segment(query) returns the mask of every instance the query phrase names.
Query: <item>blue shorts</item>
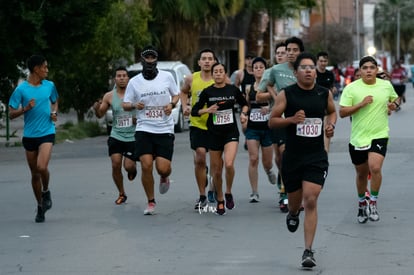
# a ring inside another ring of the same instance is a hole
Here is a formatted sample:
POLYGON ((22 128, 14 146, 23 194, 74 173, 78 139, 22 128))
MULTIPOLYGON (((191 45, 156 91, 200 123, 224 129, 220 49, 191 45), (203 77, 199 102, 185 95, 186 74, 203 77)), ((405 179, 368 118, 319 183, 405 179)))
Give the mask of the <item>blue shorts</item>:
POLYGON ((22 142, 24 147, 26 151, 37 151, 42 143, 50 143, 54 144, 55 140, 55 134, 51 134, 41 137, 37 137, 33 138, 29 137, 23 137, 22 142))
POLYGON ((255 140, 259 141, 261 146, 263 147, 267 147, 272 145, 272 134, 270 129, 263 130, 259 130, 255 129, 247 128, 245 132, 245 136, 247 140, 255 140))

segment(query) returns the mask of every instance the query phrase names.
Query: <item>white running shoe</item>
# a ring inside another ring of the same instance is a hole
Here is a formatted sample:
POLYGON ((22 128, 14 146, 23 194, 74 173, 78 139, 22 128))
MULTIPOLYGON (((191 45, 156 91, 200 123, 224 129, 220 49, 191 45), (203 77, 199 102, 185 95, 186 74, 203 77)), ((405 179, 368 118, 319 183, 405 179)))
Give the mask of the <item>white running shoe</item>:
POLYGON ((144 215, 154 215, 155 211, 155 209, 156 203, 152 202, 149 202, 146 209, 144 211, 144 215))
POLYGON ((169 189, 170 185, 170 181, 168 177, 165 178, 161 177, 160 179, 159 190, 160 194, 166 194, 169 189))

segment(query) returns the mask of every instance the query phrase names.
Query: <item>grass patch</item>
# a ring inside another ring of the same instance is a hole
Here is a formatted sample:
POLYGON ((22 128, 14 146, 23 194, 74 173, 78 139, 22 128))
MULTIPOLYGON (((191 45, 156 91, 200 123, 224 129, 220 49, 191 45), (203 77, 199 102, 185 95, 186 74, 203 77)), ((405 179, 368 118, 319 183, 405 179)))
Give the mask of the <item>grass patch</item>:
POLYGON ((89 137, 94 137, 106 134, 106 131, 100 126, 98 122, 82 122, 75 125, 73 122, 67 122, 59 126, 56 130, 56 143, 61 143, 68 139, 69 140, 78 140, 83 139, 89 137))

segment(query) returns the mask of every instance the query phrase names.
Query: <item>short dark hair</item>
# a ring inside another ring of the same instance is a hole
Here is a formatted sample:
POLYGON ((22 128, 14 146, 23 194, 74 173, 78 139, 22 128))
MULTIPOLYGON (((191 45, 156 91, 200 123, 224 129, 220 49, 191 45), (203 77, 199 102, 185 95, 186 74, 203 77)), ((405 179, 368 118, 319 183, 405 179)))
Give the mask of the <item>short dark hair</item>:
POLYGON ((374 66, 378 66, 378 64, 376 60, 373 56, 366 56, 362 57, 359 63, 359 67, 361 68, 363 64, 367 63, 368 62, 372 62, 372 63, 376 65, 374 66))
POLYGON ((218 60, 216 56, 214 51, 212 49, 208 48, 203 48, 205 49, 200 50, 198 57, 198 61, 199 60, 201 59, 201 55, 204 53, 212 53, 215 60, 218 60))
POLYGON ((303 41, 299 38, 294 36, 289 38, 285 40, 286 47, 289 44, 296 44, 298 45, 301 52, 304 52, 304 46, 303 41))
POLYGON ((32 73, 35 67, 38 66, 42 65, 46 60, 46 58, 44 56, 40 55, 33 55, 28 58, 26 63, 27 67, 31 73, 32 73))
POLYGON ((286 47, 286 43, 282 41, 282 42, 277 43, 274 48, 275 53, 276 51, 279 47, 286 47))
POLYGON ((225 73, 227 73, 227 70, 225 64, 217 62, 216 63, 212 65, 211 69, 211 73, 213 73, 214 68, 219 65, 223 66, 224 68, 225 73))
POLYGON ((299 67, 300 63, 303 59, 311 59, 313 62, 315 66, 316 62, 316 59, 314 55, 310 53, 304 52, 300 54, 299 54, 296 60, 293 65, 295 71, 297 71, 298 67, 299 67))
POLYGON ((114 77, 115 77, 117 72, 120 71, 124 71, 128 73, 128 72, 125 66, 118 66, 114 71, 114 77))
POLYGON ((257 57, 253 59, 252 63, 252 67, 253 67, 255 63, 260 62, 264 64, 265 68, 267 67, 267 63, 266 60, 261 57, 257 57))
POLYGON ((255 58, 257 55, 252 52, 249 52, 245 55, 245 59, 250 58, 255 58))
POLYGON ((325 51, 321 51, 317 53, 316 57, 318 60, 320 56, 321 58, 321 56, 327 58, 328 58, 328 53, 325 51))

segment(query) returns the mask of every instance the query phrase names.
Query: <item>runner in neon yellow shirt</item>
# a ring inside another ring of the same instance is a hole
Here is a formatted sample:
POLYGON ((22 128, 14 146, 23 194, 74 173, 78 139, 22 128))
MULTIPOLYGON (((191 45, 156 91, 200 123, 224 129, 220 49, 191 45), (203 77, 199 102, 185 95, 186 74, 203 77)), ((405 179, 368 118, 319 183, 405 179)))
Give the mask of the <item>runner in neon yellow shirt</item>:
POLYGON ((382 175, 381 171, 384 159, 386 154, 389 135, 388 116, 399 107, 400 101, 390 82, 375 77, 378 71, 377 61, 372 56, 366 56, 361 59, 359 65, 361 73, 361 79, 357 80, 346 86, 343 92, 339 103, 340 107, 339 113, 341 117, 352 116, 352 125, 349 149, 351 160, 355 167, 357 176, 356 184, 359 199, 358 222, 365 223, 369 219, 372 221, 378 221, 379 217, 377 209, 377 200, 382 181, 382 175), (369 172, 371 175, 371 193, 369 206, 365 198, 365 193, 368 183, 367 177, 369 172))

